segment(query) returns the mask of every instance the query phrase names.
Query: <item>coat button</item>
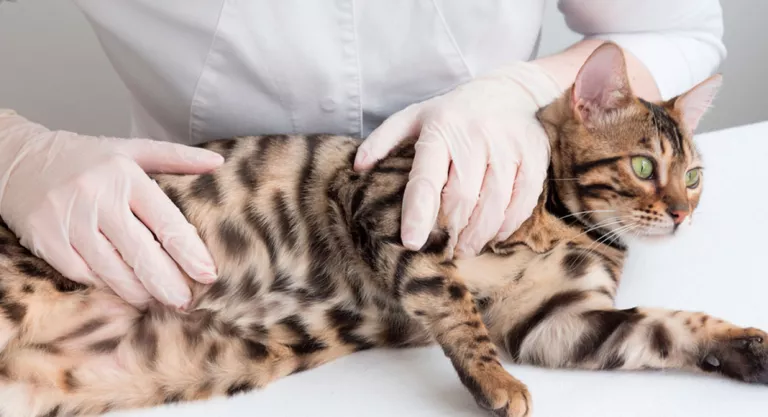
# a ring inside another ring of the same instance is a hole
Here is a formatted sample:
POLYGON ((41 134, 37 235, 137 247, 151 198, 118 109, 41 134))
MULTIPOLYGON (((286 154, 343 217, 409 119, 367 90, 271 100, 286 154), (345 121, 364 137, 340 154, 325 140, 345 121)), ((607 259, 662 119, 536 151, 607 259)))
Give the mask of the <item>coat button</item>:
POLYGON ((332 112, 336 110, 336 102, 333 98, 329 97, 324 99, 320 102, 320 106, 323 111, 328 112, 332 112))

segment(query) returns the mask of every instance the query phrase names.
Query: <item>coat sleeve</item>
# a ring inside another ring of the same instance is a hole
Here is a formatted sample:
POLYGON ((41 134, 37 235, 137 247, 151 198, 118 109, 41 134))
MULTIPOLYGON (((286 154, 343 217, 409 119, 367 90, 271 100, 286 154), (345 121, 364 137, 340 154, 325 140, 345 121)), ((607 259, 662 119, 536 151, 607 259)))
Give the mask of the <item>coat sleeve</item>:
POLYGON ((559 9, 564 14, 568 27, 588 39, 600 39, 614 41, 639 59, 647 68, 655 80, 663 99, 669 99, 683 92, 716 72, 720 64, 726 58, 726 50, 723 41, 723 16, 719 0, 559 0, 559 9))

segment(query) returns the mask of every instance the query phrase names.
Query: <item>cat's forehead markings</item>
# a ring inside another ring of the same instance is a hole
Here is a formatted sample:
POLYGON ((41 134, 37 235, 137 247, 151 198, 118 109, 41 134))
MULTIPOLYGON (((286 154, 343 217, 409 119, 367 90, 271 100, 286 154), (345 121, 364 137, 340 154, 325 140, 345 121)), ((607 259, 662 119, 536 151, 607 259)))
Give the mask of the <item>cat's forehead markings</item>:
POLYGON ((658 143, 651 141, 648 137, 644 136, 639 139, 637 146, 648 151, 653 153, 657 153, 661 151, 658 148, 658 143))
POLYGON ((672 147, 673 155, 676 156, 684 152, 683 136, 676 121, 672 118, 664 108, 656 104, 640 99, 641 103, 648 109, 651 115, 651 120, 657 130, 662 137, 660 139, 663 143, 663 137, 666 137, 669 141, 672 147))

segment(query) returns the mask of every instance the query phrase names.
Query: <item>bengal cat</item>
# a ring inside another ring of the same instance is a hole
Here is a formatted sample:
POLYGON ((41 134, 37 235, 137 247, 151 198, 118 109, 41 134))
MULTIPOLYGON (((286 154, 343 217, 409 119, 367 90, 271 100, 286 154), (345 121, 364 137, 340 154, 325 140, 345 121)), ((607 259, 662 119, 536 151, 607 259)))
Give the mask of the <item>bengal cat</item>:
POLYGON ((668 368, 720 374, 746 382, 768 384, 768 341, 763 331, 737 326, 701 313, 646 308, 614 309, 614 300, 626 251, 624 235, 670 236, 697 205, 703 187, 701 164, 691 133, 720 83, 717 75, 669 102, 649 103, 631 95, 621 49, 609 42, 596 50, 581 69, 574 85, 537 115, 551 139, 551 166, 541 199, 531 218, 507 241, 490 243, 477 258, 452 260, 441 218, 421 251, 405 250, 399 238, 401 198, 414 154, 413 140, 402 144, 368 173, 355 173, 351 166, 359 140, 336 136, 266 136, 213 141, 204 146, 224 155, 226 163, 211 175, 156 175, 156 181, 203 236, 218 266, 220 278, 210 287, 190 281, 194 300, 185 312, 154 304, 139 312, 105 289, 86 288, 69 281, 21 247, 5 227, 0 236, 0 414, 4 417, 78 415, 241 393, 360 350, 378 347, 405 347, 437 342, 480 407, 498 416, 530 416, 532 399, 525 386, 502 367, 497 347, 514 361, 549 367, 626 370, 668 368))

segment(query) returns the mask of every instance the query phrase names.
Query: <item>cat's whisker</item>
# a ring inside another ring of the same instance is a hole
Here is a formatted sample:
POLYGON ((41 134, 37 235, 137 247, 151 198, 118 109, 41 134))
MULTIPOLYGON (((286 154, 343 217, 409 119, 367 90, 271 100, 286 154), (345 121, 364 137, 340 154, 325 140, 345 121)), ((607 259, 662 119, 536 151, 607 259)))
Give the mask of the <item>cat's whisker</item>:
MULTIPOLYGON (((585 250, 580 253, 572 263, 575 265, 579 265, 590 253, 595 252, 593 248, 603 240, 608 238, 616 232, 628 226, 622 226, 609 232, 594 242, 585 250)), ((576 236, 577 237, 594 230, 604 227, 622 223, 622 219, 632 218, 631 214, 622 216, 614 216, 597 223, 592 227, 576 236)), ((615 210, 592 210, 588 211, 571 214, 573 215, 581 213, 594 212, 615 212, 615 210)))
POLYGON ((620 224, 623 222, 620 220, 616 220, 610 223, 599 223, 592 227, 575 236, 570 240, 573 240, 594 230, 595 230, 599 229, 603 227, 610 226, 618 224, 620 224))
MULTIPOLYGON (((603 227, 607 225, 606 223, 619 220, 630 218, 632 216, 626 215, 622 216, 612 216, 608 218, 598 222, 592 225, 594 227, 603 227)), ((587 229, 590 230, 592 229, 587 229)))
POLYGON ((605 235, 595 241, 593 244, 603 243, 610 244, 620 237, 622 233, 624 233, 629 230, 631 230, 637 226, 634 222, 631 224, 625 225, 616 229, 611 231, 605 235))
POLYGON ((643 225, 641 224, 637 224, 638 227, 637 227, 631 231, 632 234, 637 237, 645 236, 646 234, 647 233, 642 233, 642 229, 643 225), (638 233, 638 230, 639 228, 641 233, 638 233))
POLYGON ((636 224, 631 224, 629 228, 626 228, 622 230, 613 237, 608 243, 609 245, 620 238, 622 236, 632 232, 636 229, 640 227, 640 225, 636 224))
POLYGON ((591 227, 587 229, 573 238, 572 240, 590 232, 598 229, 617 224, 621 224, 623 219, 629 218, 631 216, 621 216, 617 217, 613 216, 609 218, 595 224, 591 227))
POLYGON ((611 231, 605 235, 596 240, 592 244, 579 254, 579 256, 572 262, 577 265, 584 261, 588 255, 594 251, 593 248, 603 240, 610 236, 618 230, 619 230, 627 226, 623 226, 619 228, 611 231))
POLYGON ((601 213, 606 212, 611 213, 609 212, 614 212, 617 210, 589 210, 585 211, 577 212, 561 217, 557 219, 562 220, 571 217, 577 216, 581 214, 601 213))
MULTIPOLYGON (((561 218, 561 220, 570 216, 576 217, 579 220, 586 223, 590 222, 585 222, 581 215, 581 214, 590 213, 612 212, 616 213, 616 210, 588 210, 583 212, 572 213, 561 218)), ((627 215, 617 216, 612 216, 607 219, 603 220, 604 221, 614 219, 614 220, 631 218, 634 216, 631 214, 627 215)), ((600 224, 599 222, 594 225, 600 224)))
POLYGON ((578 256, 574 262, 577 265, 591 253, 594 252, 594 248, 604 240, 609 238, 614 234, 618 237, 621 232, 627 228, 636 225, 632 224, 630 225, 626 225, 611 231, 605 235, 601 237, 592 243, 589 247, 578 256))

